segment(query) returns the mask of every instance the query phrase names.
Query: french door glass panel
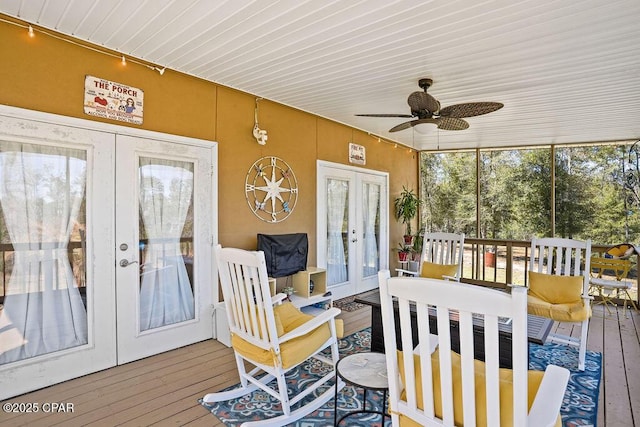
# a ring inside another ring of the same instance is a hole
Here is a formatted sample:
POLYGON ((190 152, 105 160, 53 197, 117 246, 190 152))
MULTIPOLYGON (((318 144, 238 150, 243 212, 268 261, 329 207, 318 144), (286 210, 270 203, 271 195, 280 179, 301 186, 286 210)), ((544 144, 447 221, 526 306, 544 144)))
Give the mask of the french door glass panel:
POLYGON ((380 207, 381 185, 369 182, 362 182, 362 208, 363 240, 362 263, 362 277, 376 276, 380 268, 380 207))
POLYGON ((0 312, 0 365, 84 345, 88 343, 88 326, 87 322, 84 238, 86 229, 85 198, 87 158, 86 150, 5 141, 0 143, 0 243, 3 247, 1 295, 4 307, 0 312))
POLYGON ((327 286, 335 285, 349 281, 348 263, 349 257, 348 233, 349 195, 350 181, 334 178, 327 178, 327 231, 326 235, 327 243, 327 286))
POLYGON ((141 271, 140 278, 140 331, 159 327, 194 319, 194 297, 192 279, 187 270, 187 262, 191 268, 193 264, 193 209, 194 166, 193 162, 188 162, 139 157, 139 190, 140 198, 139 239, 141 271))

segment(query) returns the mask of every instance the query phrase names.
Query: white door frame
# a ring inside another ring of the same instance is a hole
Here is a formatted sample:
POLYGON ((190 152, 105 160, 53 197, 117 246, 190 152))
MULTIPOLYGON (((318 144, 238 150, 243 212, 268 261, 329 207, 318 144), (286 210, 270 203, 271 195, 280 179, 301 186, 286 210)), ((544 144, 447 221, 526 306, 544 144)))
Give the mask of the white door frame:
MULTIPOLYGON (((47 354, 0 366, 0 400, 5 399, 116 365, 116 330, 115 279, 116 258, 115 243, 115 185, 115 140, 117 135, 123 135, 212 148, 211 236, 200 236, 210 240, 211 247, 218 243, 217 188, 218 147, 216 142, 161 133, 111 124, 0 105, 0 135, 15 141, 55 143, 77 146, 85 146, 88 151, 87 168, 95 168, 95 174, 87 175, 86 198, 93 197, 92 207, 87 207, 87 227, 101 227, 114 230, 87 244, 87 281, 91 280, 101 285, 87 290, 87 301, 92 300, 94 316, 88 316, 89 340, 87 344, 47 355, 47 354), (91 261, 97 259, 105 261, 95 264, 91 261)), ((217 285, 213 285, 209 307, 211 338, 214 334, 212 317, 214 306, 218 299, 217 285)), ((217 270, 213 260, 209 266, 212 283, 217 283, 217 270)))
MULTIPOLYGON (((364 177, 369 176, 384 180, 383 190, 380 196, 381 209, 380 228, 380 253, 379 257, 380 269, 387 269, 389 265, 389 208, 389 174, 385 172, 319 160, 317 160, 317 212, 316 216, 317 220, 317 263, 319 267, 326 268, 327 264, 326 253, 326 234, 327 228, 326 205, 326 193, 325 182, 321 177, 332 171, 336 172, 336 177, 342 177, 350 175, 364 177)), ((371 288, 358 283, 360 275, 357 271, 355 263, 349 263, 349 282, 344 285, 331 286, 334 299, 352 295, 371 288)), ((361 236, 361 219, 355 217, 355 212, 350 212, 349 222, 353 222, 353 228, 361 236)), ((360 246, 355 250, 350 249, 350 255, 356 259, 359 255, 360 246)), ((356 189, 352 197, 360 193, 360 189, 356 189)), ((376 282, 373 286, 377 286, 377 278, 376 282)))

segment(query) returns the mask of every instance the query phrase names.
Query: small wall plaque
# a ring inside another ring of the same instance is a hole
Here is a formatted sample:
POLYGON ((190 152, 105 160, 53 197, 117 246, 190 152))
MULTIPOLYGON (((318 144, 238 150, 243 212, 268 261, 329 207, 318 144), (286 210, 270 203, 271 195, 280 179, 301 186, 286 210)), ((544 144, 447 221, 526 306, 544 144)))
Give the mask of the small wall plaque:
POLYGON ((364 165, 366 164, 365 150, 364 146, 352 143, 349 143, 349 162, 353 164, 364 165))

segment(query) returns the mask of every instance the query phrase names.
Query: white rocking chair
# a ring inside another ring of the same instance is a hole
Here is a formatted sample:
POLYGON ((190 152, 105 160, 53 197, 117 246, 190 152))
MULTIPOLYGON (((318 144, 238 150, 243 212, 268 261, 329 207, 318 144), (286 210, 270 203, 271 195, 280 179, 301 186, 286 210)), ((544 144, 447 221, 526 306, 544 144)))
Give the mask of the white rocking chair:
POLYGON ((404 269, 395 269, 398 276, 426 277, 450 280, 459 282, 462 276, 462 266, 465 236, 463 232, 459 234, 442 232, 424 233, 423 240, 422 251, 417 271, 413 271, 404 269))
POLYGON ((563 335, 552 333, 548 335, 548 341, 578 347, 579 353, 578 369, 583 372, 585 368, 586 349, 589 321, 592 315, 591 302, 592 298, 589 293, 591 250, 591 240, 582 241, 562 238, 533 238, 531 242, 528 283, 529 290, 528 303, 528 310, 530 314, 546 317, 558 322, 564 322, 580 324, 580 334, 563 335))
MULTIPOLYGON (((261 389, 281 402, 283 414, 273 418, 245 423, 241 426, 282 426, 293 422, 314 411, 334 397, 334 388, 330 387, 312 401, 292 410, 292 406, 335 378, 335 366, 339 358, 335 322, 335 318, 341 311, 336 308, 330 308, 316 317, 302 313, 289 302, 282 302, 287 296, 283 294, 271 295, 263 252, 254 252, 231 248, 222 248, 219 244, 215 251, 231 335, 231 340, 239 373, 241 386, 235 390, 206 394, 202 400, 207 403, 224 401, 242 396, 261 389), (333 366, 331 371, 293 397, 288 396, 285 374, 310 358, 314 358, 333 366), (328 346, 331 350, 331 359, 318 354, 328 346), (245 368, 245 361, 256 368, 248 372, 245 368), (276 378, 277 387, 270 384, 276 378)), ((339 383, 339 388, 345 384, 339 383)))
POLYGON ((527 320, 527 288, 513 287, 511 293, 465 284, 454 286, 441 279, 398 277, 389 278, 389 271, 381 271, 379 275, 382 316, 389 383, 389 405, 393 425, 432 426, 554 426, 560 421, 559 413, 569 376, 567 369, 550 364, 545 371, 528 371, 527 320), (498 328, 501 317, 511 318, 512 336, 511 351, 513 370, 499 368, 499 351, 498 328), (474 345, 484 345, 485 361, 474 360, 474 345), (458 331, 461 353, 452 352, 452 331, 458 331), (482 337, 474 336, 479 321, 485 332, 482 337), (432 352, 424 349, 435 348, 429 344, 435 336, 438 349, 432 352), (430 329, 430 322, 437 322, 437 331, 430 329), (397 351, 397 333, 403 351, 397 351), (414 349, 414 337, 418 338, 418 347, 414 349))

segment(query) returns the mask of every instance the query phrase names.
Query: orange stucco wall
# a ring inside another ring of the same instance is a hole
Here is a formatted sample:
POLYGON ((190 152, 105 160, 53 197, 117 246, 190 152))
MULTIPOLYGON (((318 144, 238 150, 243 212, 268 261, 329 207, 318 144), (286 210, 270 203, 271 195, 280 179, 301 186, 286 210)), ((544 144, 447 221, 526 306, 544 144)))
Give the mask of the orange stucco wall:
MULTIPOLYGON (((266 146, 258 145, 252 135, 254 119, 255 96, 170 70, 162 75, 144 66, 130 62, 124 67, 117 56, 109 56, 38 32, 31 39, 24 28, 0 22, 0 51, 2 55, 0 70, 0 104, 91 120, 214 141, 219 142, 219 240, 222 245, 255 249, 257 233, 278 233, 307 232, 310 239, 309 265, 316 261, 316 159, 348 165, 348 143, 352 142, 366 146, 367 168, 388 172, 390 177, 390 208, 404 185, 417 189, 418 162, 416 153, 378 140, 359 130, 267 100, 259 101, 259 126, 269 132, 266 146), (248 168, 262 156, 277 156, 283 158, 294 169, 299 185, 299 200, 292 215, 281 223, 269 224, 255 217, 245 202, 244 183, 248 168), (144 90, 144 121, 142 125, 133 125, 89 116, 83 113, 84 83, 86 74, 144 90)), ((390 217, 390 248, 396 248, 404 228, 390 217)), ((396 257, 389 255, 392 268, 396 257)), ((3 19, 12 19, 0 14, 3 19)))

